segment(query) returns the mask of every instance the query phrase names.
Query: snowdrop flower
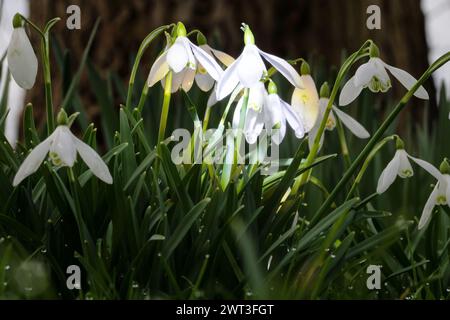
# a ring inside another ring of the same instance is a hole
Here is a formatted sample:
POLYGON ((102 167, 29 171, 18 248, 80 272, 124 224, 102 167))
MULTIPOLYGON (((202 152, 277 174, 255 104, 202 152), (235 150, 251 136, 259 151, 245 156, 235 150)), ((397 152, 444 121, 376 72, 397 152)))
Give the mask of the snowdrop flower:
POLYGON ((221 100, 227 96, 240 84, 243 88, 250 88, 256 85, 267 71, 262 58, 266 60, 271 64, 292 84, 296 87, 302 87, 302 84, 300 76, 288 62, 276 56, 267 53, 259 49, 255 44, 254 37, 248 25, 243 24, 244 38, 245 45, 241 54, 225 71, 217 83, 217 100, 221 100))
POLYGON ((16 14, 13 19, 13 25, 14 29, 12 33, 7 52, 7 58, 9 70, 16 83, 21 87, 28 90, 32 88, 36 79, 38 64, 36 55, 31 45, 30 41, 22 24, 22 19, 20 15, 16 14))
MULTIPOLYGON (((203 34, 199 32, 197 35, 197 42, 200 48, 206 52, 207 54, 221 62, 226 68, 234 62, 234 58, 226 53, 216 49, 214 49, 208 45, 206 39, 203 34)), ((195 81, 197 85, 202 91, 207 92, 211 90, 216 83, 216 81, 207 71, 203 66, 199 63, 196 70, 195 81)), ((216 86, 208 98, 207 107, 211 107, 217 103, 216 92, 216 86)))
POLYGON ((186 36, 186 29, 180 21, 177 26, 177 37, 174 43, 165 50, 156 60, 151 68, 147 81, 149 88, 165 77, 169 71, 173 71, 172 84, 172 93, 181 88, 186 91, 189 91, 193 84, 195 78, 198 65, 201 65, 203 70, 210 75, 213 79, 217 81, 223 71, 217 62, 207 53, 202 49, 191 42, 186 36))
POLYGON ((113 180, 108 168, 100 156, 88 145, 71 133, 65 112, 62 109, 58 116, 58 126, 52 134, 33 149, 21 165, 14 178, 12 186, 16 186, 27 177, 37 171, 47 154, 48 154, 54 165, 72 167, 76 160, 77 152, 95 176, 107 183, 112 184, 113 180))
POLYGON ((306 62, 303 62, 301 68, 301 79, 303 84, 303 88, 295 88, 291 100, 291 104, 296 113, 303 119, 306 132, 309 132, 313 128, 317 121, 319 113, 319 95, 316 88, 314 81, 310 75, 310 71, 309 66, 306 62))
POLYGON ((440 170, 439 170, 431 165, 427 170, 431 174, 438 180, 425 205, 423 209, 421 217, 418 225, 418 229, 422 229, 429 221, 434 208, 437 205, 446 205, 450 207, 450 166, 446 158, 440 165, 440 170))
MULTIPOLYGON (((342 89, 339 99, 339 105, 342 106, 348 105, 356 99, 364 88, 369 88, 373 93, 382 92, 386 92, 391 86, 391 81, 387 71, 388 71, 409 91, 417 81, 416 79, 407 72, 401 69, 388 65, 379 58, 378 48, 373 44, 371 47, 371 53, 369 61, 358 68, 354 76, 349 79, 342 89)), ((426 90, 421 85, 414 94, 417 98, 428 100, 429 96, 426 90)))
POLYGON ((397 176, 403 178, 407 178, 412 177, 414 173, 411 165, 409 159, 413 160, 417 164, 423 168, 431 174, 439 179, 441 175, 438 170, 426 161, 410 156, 404 149, 404 144, 402 140, 398 137, 396 137, 396 152, 393 158, 382 172, 379 178, 377 186, 377 193, 380 194, 384 193, 392 184, 395 180, 397 176))
MULTIPOLYGON (((267 92, 263 83, 259 82, 249 89, 249 93, 247 109, 244 127, 244 133, 246 140, 249 144, 254 144, 264 128, 271 134, 271 138, 274 143, 280 144, 284 138, 286 131, 286 121, 294 131, 297 138, 302 138, 305 133, 302 119, 294 112, 293 108, 278 96, 276 85, 271 81, 269 85, 269 92, 267 92)), ((239 126, 242 106, 244 98, 242 96, 237 105, 233 117, 233 128, 238 130, 239 126)))
MULTIPOLYGON (((336 107, 337 106, 333 105, 328 117, 326 123, 325 129, 329 131, 335 130, 336 122, 336 116, 341 121, 343 125, 349 129, 355 136, 361 139, 366 139, 370 137, 369 132, 356 120, 352 117, 336 107)), ((317 120, 314 126, 311 130, 308 135, 308 140, 309 148, 311 149, 313 145, 323 118, 327 107, 329 102, 329 88, 326 82, 322 86, 320 91, 319 108, 319 115, 317 120)), ((323 143, 324 137, 323 133, 320 140, 319 149, 320 149, 323 143)))

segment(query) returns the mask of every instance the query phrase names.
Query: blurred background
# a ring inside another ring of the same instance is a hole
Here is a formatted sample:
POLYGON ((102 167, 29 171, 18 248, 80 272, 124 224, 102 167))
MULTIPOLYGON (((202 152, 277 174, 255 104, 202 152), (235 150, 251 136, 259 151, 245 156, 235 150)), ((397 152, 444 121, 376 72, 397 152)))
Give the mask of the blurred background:
MULTIPOLYGON (((9 6, 8 12, 16 12, 10 7, 17 6, 17 10, 24 10, 38 26, 43 26, 48 19, 57 16, 64 18, 68 16, 66 9, 71 3, 81 7, 81 30, 67 30, 64 20, 57 25, 53 33, 59 45, 70 53, 69 58, 71 69, 76 70, 96 19, 101 17, 101 24, 91 51, 89 64, 95 67, 101 77, 105 79, 113 73, 115 79, 119 78, 125 83, 128 79, 132 61, 143 38, 157 26, 183 20, 188 30, 198 28, 206 35, 210 44, 227 52, 236 57, 242 49, 242 34, 239 28, 242 21, 248 23, 254 32, 258 46, 264 50, 289 59, 303 57, 312 60, 313 74, 321 73, 320 68, 325 68, 318 78, 332 81, 334 73, 345 55, 358 49, 366 39, 371 38, 380 46, 382 58, 390 64, 405 69, 417 78, 428 66, 429 62, 450 49, 450 37, 446 34, 450 24, 450 0, 357 0, 338 1, 332 0, 298 1, 260 0, 245 1, 229 0, 199 1, 189 0, 100 0, 96 1, 82 0, 2 0, 3 7, 9 6), (366 12, 368 6, 375 4, 381 8, 381 30, 367 30, 366 21, 369 16, 366 12)), ((90 88, 91 84, 85 71, 80 89, 80 98, 84 108, 88 110, 92 121, 97 122, 101 111, 98 100, 90 88)), ((450 78, 450 70, 448 66, 435 75, 434 81, 429 81, 426 86, 430 94, 429 110, 432 118, 436 113, 438 92, 443 80, 450 78)), ((26 94, 26 101, 32 101, 35 106, 43 105, 44 99, 42 78, 39 73, 37 84, 26 94)), ((64 83, 58 68, 53 67, 55 107, 61 102, 64 83)), ((141 74, 145 78, 156 55, 163 46, 162 42, 151 49, 142 61, 141 74)), ((419 122, 423 117, 423 108, 409 108, 412 118, 419 122)), ((113 93, 111 102, 116 109, 123 100, 119 93, 113 93)), ((403 87, 393 84, 393 96, 399 98, 404 92, 403 87)), ((36 35, 32 31, 31 36, 37 52, 39 47, 36 35)), ((43 115, 43 108, 35 108, 37 116, 43 115)), ((10 23, 2 20, 2 28, 8 28, 10 23)), ((414 100, 413 104, 424 106, 423 102, 414 100)), ((5 46, 5 38, 0 38, 2 43, 0 48, 5 46)))

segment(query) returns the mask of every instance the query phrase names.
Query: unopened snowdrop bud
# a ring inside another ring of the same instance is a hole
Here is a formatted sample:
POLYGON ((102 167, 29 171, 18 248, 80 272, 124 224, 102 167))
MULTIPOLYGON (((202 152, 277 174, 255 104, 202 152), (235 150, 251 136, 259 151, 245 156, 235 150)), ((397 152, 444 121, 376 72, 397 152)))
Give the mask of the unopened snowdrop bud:
POLYGON ((27 90, 32 88, 35 82, 38 66, 37 58, 29 39, 23 26, 23 20, 20 14, 16 14, 13 19, 13 25, 14 29, 12 33, 7 52, 7 58, 9 71, 16 82, 19 86, 27 90))

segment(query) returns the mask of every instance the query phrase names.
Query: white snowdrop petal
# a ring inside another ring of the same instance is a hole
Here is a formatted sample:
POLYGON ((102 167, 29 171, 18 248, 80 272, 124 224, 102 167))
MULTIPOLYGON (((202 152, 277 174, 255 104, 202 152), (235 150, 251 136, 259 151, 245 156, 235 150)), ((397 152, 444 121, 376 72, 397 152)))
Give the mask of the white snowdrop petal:
POLYGON ((430 218, 434 208, 436 204, 436 198, 438 194, 438 185, 437 183, 426 202, 421 215, 418 226, 418 229, 422 229, 428 222, 430 218))
POLYGON ((56 128, 55 131, 53 140, 50 146, 50 152, 55 153, 60 159, 64 165, 71 167, 74 165, 76 158, 76 149, 74 141, 75 136, 71 133, 69 127, 61 125, 56 128))
POLYGON ((304 137, 305 133, 305 129, 303 125, 303 120, 293 109, 289 104, 284 101, 280 99, 280 103, 282 107, 284 115, 287 121, 295 133, 295 136, 300 139, 304 137))
POLYGON ((252 108, 248 108, 247 110, 245 122, 244 127, 244 132, 246 139, 249 144, 253 144, 255 143, 263 128, 264 127, 263 114, 260 110, 256 110, 252 108))
POLYGON ((274 55, 270 54, 258 49, 260 54, 273 66, 293 85, 298 88, 302 88, 303 84, 300 76, 293 66, 285 60, 274 55))
POLYGON ((357 86, 355 85, 354 76, 353 77, 349 79, 342 89, 339 98, 339 105, 341 106, 345 106, 349 104, 355 100, 359 95, 361 92, 363 88, 362 86, 357 86))
POLYGON ((202 49, 195 45, 191 42, 187 40, 195 56, 195 57, 201 65, 205 68, 208 73, 213 79, 217 81, 220 77, 223 72, 222 68, 220 66, 215 60, 212 56, 207 53, 202 49))
POLYGON ((241 97, 238 101, 235 108, 233 115, 232 122, 232 128, 234 129, 238 129, 239 127, 241 112, 241 110, 243 102, 243 97, 241 97))
POLYGON ((32 88, 36 79, 38 64, 37 58, 24 28, 15 28, 12 33, 10 42, 8 47, 7 54, 8 66, 12 76, 19 86, 27 90, 32 88))
POLYGON ((265 121, 266 125, 266 129, 271 135, 272 141, 277 144, 280 144, 284 138, 286 131, 286 119, 281 105, 279 96, 276 94, 269 94, 266 99, 264 110, 265 121), (274 127, 280 127, 276 130, 273 130, 274 127))
POLYGON ((379 58, 371 58, 372 61, 376 71, 376 76, 382 83, 387 84, 390 80, 389 76, 386 70, 384 62, 379 58))
POLYGON ((217 102, 216 90, 216 86, 209 96, 207 103, 207 106, 208 108, 214 106, 218 101, 217 102))
POLYGON ((108 184, 112 184, 113 180, 111 175, 107 166, 103 160, 97 153, 97 152, 88 145, 79 139, 74 137, 76 148, 80 156, 95 176, 96 176, 101 180, 108 184))
POLYGON ((366 63, 362 64, 357 70, 355 73, 354 78, 354 83, 356 87, 365 86, 366 86, 377 73, 377 70, 374 62, 372 58, 366 63))
POLYGON ((304 87, 302 88, 295 88, 291 100, 291 104, 294 111, 302 118, 303 122, 306 132, 310 131, 315 124, 319 115, 319 96, 314 82, 311 76, 307 75, 301 77, 304 87))
POLYGON ((435 178, 438 180, 440 180, 442 179, 442 175, 438 169, 428 162, 424 160, 417 158, 413 157, 410 155, 408 155, 408 157, 421 167, 424 169, 435 178))
POLYGON ((210 48, 211 51, 214 56, 223 64, 228 67, 230 65, 236 60, 231 56, 226 53, 216 49, 210 48))
POLYGON ((197 85, 202 91, 207 92, 214 86, 214 79, 208 74, 202 74, 197 72, 197 73, 195 76, 195 81, 197 84, 197 85))
POLYGON ((391 160, 381 174, 378 181, 377 189, 377 193, 380 194, 384 193, 395 180, 398 172, 398 169, 400 165, 400 160, 397 152, 396 152, 393 159, 391 160))
MULTIPOLYGON (((408 90, 409 90, 416 84, 417 80, 411 75, 407 72, 403 70, 384 63, 384 65, 399 82, 408 90)), ((414 95, 419 98, 421 99, 428 100, 429 96, 427 92, 423 86, 421 86, 415 91, 414 95)))
POLYGON ((239 78, 237 73, 237 69, 240 63, 241 57, 240 57, 230 65, 224 72, 217 83, 217 87, 216 94, 217 100, 219 101, 227 96, 235 89, 239 82, 239 78))
POLYGON ((177 39, 173 45, 168 49, 167 54, 167 62, 170 68, 176 73, 178 73, 186 67, 189 61, 188 53, 181 39, 182 38, 177 38, 177 39))
POLYGON ((333 111, 336 115, 342 122, 353 134, 359 138, 364 139, 366 139, 370 137, 369 133, 362 125, 349 115, 344 112, 336 107, 333 106, 332 109, 333 111))
POLYGON ((186 92, 187 92, 191 89, 194 82, 195 76, 197 71, 190 68, 186 68, 184 73, 181 85, 182 89, 186 92))
POLYGON ((13 186, 16 186, 27 177, 37 171, 39 167, 44 160, 49 151, 51 142, 53 138, 53 134, 36 146, 26 158, 19 168, 13 180, 13 186))
POLYGON ((163 79, 169 71, 169 66, 166 60, 167 51, 166 51, 160 55, 156 60, 152 66, 149 75, 147 79, 147 84, 150 88, 151 87, 157 82, 163 79))
POLYGON ((258 83, 262 77, 265 67, 256 47, 257 46, 251 45, 246 45, 243 51, 241 60, 238 66, 237 71, 240 83, 246 88, 250 88, 258 83))

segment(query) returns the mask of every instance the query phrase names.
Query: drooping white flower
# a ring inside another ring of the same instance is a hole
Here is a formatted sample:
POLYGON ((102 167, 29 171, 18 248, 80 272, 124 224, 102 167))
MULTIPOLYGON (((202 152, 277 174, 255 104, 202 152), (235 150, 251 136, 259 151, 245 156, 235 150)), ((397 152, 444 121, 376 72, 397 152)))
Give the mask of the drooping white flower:
MULTIPOLYGON (((269 86, 269 93, 267 92, 263 83, 259 82, 249 89, 249 93, 246 116, 245 115, 244 133, 246 140, 249 144, 254 144, 264 128, 266 129, 272 140, 275 144, 280 144, 284 138, 286 131, 286 121, 294 131, 297 138, 302 138, 305 133, 302 119, 296 114, 291 106, 280 98, 276 92, 276 86, 272 81, 269 86)), ((237 104, 233 117, 233 128, 238 130, 240 121, 242 107, 244 99, 242 96, 237 104)))
POLYGON ((28 90, 32 88, 36 79, 38 64, 37 58, 24 28, 16 25, 12 33, 7 52, 7 57, 9 70, 16 83, 21 87, 28 90))
POLYGON ((244 31, 244 39, 245 45, 241 54, 225 71, 222 75, 217 84, 217 100, 221 100, 227 96, 240 84, 243 88, 250 88, 258 83, 267 71, 263 58, 276 68, 288 81, 296 87, 302 87, 301 79, 300 76, 292 66, 285 60, 274 55, 269 54, 259 49, 255 44, 253 35, 250 29, 247 25, 243 25, 244 31))
MULTIPOLYGON (((195 77, 195 81, 197 85, 202 91, 207 92, 214 86, 216 80, 212 77, 202 65, 200 62, 197 66, 197 71, 195 77)), ((210 56, 213 58, 215 58, 227 67, 234 61, 234 58, 226 53, 219 50, 214 49, 207 44, 203 44, 199 46, 199 47, 210 56)))
POLYGON ((100 156, 88 145, 76 137, 72 133, 67 125, 59 125, 51 135, 34 148, 21 165, 14 178, 12 186, 16 186, 27 177, 37 171, 41 164, 48 154, 54 165, 71 167, 75 164, 77 152, 95 176, 106 183, 112 184, 113 180, 108 168, 100 156))
MULTIPOLYGON (((335 129, 336 123, 336 117, 339 118, 343 125, 349 129, 355 136, 361 139, 366 139, 370 137, 370 133, 356 120, 352 117, 333 105, 328 117, 325 128, 326 130, 331 131, 335 129)), ((329 98, 319 98, 319 115, 315 125, 308 134, 308 140, 309 148, 311 149, 318 132, 321 123, 325 113, 325 111, 329 102, 329 98)), ((322 134, 320 141, 319 149, 322 146, 324 138, 324 134, 322 134)))
POLYGON ((404 178, 412 177, 414 173, 411 165, 409 161, 407 152, 403 149, 397 149, 395 154, 393 158, 382 172, 379 178, 377 186, 377 193, 379 194, 384 193, 395 180, 397 176, 404 178))
POLYGON ((173 71, 172 82, 172 93, 182 88, 185 91, 189 91, 193 84, 195 78, 198 65, 216 81, 219 79, 223 70, 211 55, 206 52, 201 48, 191 42, 186 36, 186 31, 183 25, 179 22, 177 29, 177 37, 174 43, 165 50, 156 60, 152 66, 146 83, 150 87, 165 77, 169 71, 173 71))
POLYGON ((319 114, 319 95, 314 81, 308 73, 307 75, 302 75, 301 78, 303 84, 303 88, 295 88, 291 99, 291 103, 292 107, 297 114, 303 119, 306 132, 309 132, 313 128, 317 121, 319 114))
MULTIPOLYGON (((342 89, 339 99, 339 105, 342 106, 348 105, 356 99, 364 88, 368 88, 373 92, 386 92, 391 86, 391 81, 387 71, 388 71, 409 91, 417 81, 412 75, 405 71, 387 64, 375 55, 369 59, 369 61, 358 68, 354 76, 349 79, 342 89)), ((421 85, 414 94, 417 98, 428 100, 429 96, 426 90, 421 85)))
POLYGON ((446 158, 444 159, 439 170, 433 166, 429 165, 431 166, 426 170, 438 180, 434 188, 426 202, 421 215, 418 226, 418 229, 422 229, 429 221, 434 208, 437 205, 446 205, 450 207, 450 168, 446 158))

